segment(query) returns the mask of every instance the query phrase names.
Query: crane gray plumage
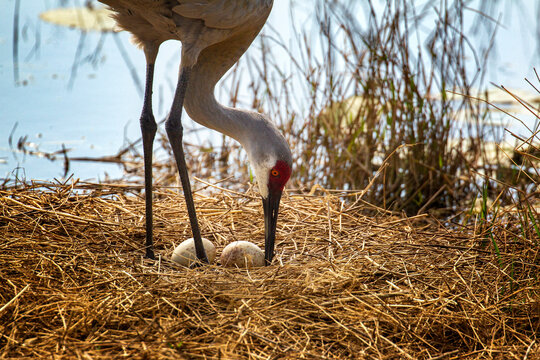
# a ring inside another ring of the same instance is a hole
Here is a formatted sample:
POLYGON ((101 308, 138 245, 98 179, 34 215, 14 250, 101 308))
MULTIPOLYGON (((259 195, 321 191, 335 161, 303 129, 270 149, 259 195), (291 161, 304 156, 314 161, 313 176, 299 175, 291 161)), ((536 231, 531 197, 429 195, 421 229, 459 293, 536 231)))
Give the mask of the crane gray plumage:
POLYGON ((146 247, 147 257, 153 258, 151 178, 152 147, 156 127, 152 112, 151 97, 154 65, 160 43, 172 39, 182 41, 181 66, 177 89, 166 127, 177 163, 188 208, 198 259, 207 262, 200 238, 181 141, 182 137, 181 115, 182 105, 192 119, 204 126, 230 136, 240 142, 246 151, 255 173, 265 208, 266 239, 265 249, 267 264, 272 260, 276 223, 281 191, 276 195, 277 199, 269 200, 269 171, 277 162, 282 161, 290 168, 292 161, 291 152, 283 136, 266 116, 252 111, 230 108, 217 103, 214 94, 214 87, 221 78, 239 59, 255 38, 266 21, 273 4, 273 0, 99 0, 115 11, 115 18, 120 27, 132 33, 135 41, 144 51, 147 63, 147 74, 144 104, 141 119, 145 160, 146 217, 147 238, 146 247), (273 217, 270 224, 266 222, 271 213, 273 217))

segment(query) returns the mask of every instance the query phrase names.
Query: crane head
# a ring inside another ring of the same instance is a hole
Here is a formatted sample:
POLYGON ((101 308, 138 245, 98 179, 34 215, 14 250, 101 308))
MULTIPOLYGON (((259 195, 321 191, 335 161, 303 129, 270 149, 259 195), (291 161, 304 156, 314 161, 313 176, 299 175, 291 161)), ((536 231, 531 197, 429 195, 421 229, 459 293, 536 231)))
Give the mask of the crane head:
POLYGON ((265 222, 265 260, 267 266, 271 263, 274 253, 274 249, 277 221, 280 201, 283 190, 291 174, 291 168, 290 161, 282 160, 268 161, 266 166, 256 166, 255 171, 258 178, 258 184, 262 197, 265 222))
POLYGON ((285 138, 268 118, 261 114, 246 111, 241 113, 247 117, 246 125, 240 135, 240 141, 245 148, 256 177, 263 204, 265 223, 265 257, 266 265, 270 264, 273 257, 278 213, 281 196, 284 188, 291 175, 292 163, 292 154, 285 138))

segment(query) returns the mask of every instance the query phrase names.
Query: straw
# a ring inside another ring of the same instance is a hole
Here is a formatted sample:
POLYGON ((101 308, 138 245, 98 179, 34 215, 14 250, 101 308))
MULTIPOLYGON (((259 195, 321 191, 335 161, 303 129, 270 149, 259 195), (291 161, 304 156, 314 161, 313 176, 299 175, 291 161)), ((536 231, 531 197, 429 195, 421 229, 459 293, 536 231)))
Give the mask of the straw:
MULTIPOLYGON (((191 235, 184 201, 175 189, 157 188, 155 199, 155 238, 158 261, 143 259, 144 225, 144 202, 138 185, 80 183, 65 184, 35 183, 0 189, 0 358, 169 359, 459 359, 535 359, 539 353, 539 318, 538 249, 509 238, 505 228, 492 230, 500 246, 499 258, 483 246, 473 229, 446 229, 424 216, 410 218, 372 212, 374 208, 343 201, 338 192, 315 191, 310 195, 284 194, 277 231, 276 255, 272 266, 250 270, 228 269, 217 263, 196 269, 185 269, 169 260, 174 247, 191 235)), ((209 184, 207 190, 194 193, 203 236, 214 242, 219 254, 225 245, 235 240, 249 240, 263 247, 264 231, 261 201, 251 189, 247 193, 216 191, 209 184)))

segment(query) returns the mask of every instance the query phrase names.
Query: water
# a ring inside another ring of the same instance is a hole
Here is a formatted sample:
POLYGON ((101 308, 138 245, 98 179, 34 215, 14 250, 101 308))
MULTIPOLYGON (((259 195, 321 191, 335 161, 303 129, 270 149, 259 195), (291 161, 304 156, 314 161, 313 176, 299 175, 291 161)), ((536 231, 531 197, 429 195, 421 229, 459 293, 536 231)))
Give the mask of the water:
MULTIPOLYGON (((40 149, 47 152, 60 149, 62 144, 71 149, 70 156, 102 156, 116 151, 123 144, 124 128, 128 137, 134 138, 139 95, 126 68, 110 35, 105 39, 102 50, 96 53, 95 49, 102 34, 92 32, 85 35, 78 31, 45 24, 38 19, 39 13, 49 7, 46 3, 36 1, 22 2, 20 23, 22 36, 19 42, 19 82, 15 83, 12 59, 12 21, 14 1, 9 1, 9 6, 2 6, 2 19, 9 20, 0 22, 0 107, 2 112, 0 130, 0 155, 7 163, 0 165, 0 173, 9 173, 17 166, 20 175, 23 168, 27 179, 49 179, 61 176, 63 172, 63 164, 11 151, 8 142, 8 135, 13 131, 12 138, 15 143, 19 137, 27 135, 28 141, 38 144, 40 149), (77 45, 82 41, 82 60, 74 73, 73 69, 77 45)), ((112 175, 120 174, 116 166, 93 163, 74 163, 72 169, 76 176, 83 178, 95 178, 107 172, 112 175)), ((131 58, 139 65, 138 52, 127 46, 131 58)))
MULTIPOLYGON (((12 56, 13 44, 13 16, 16 0, 6 0, 0 10, 0 62, 0 178, 16 174, 27 179, 50 179, 62 177, 64 170, 62 161, 55 162, 34 156, 27 156, 16 150, 17 139, 25 136, 43 152, 59 151, 64 145, 69 151, 69 157, 85 156, 96 157, 114 154, 128 142, 137 139, 140 133, 138 122, 141 104, 141 85, 144 78, 144 57, 142 52, 129 43, 129 36, 126 32, 115 35, 90 32, 85 34, 78 30, 60 27, 39 21, 40 12, 68 3, 67 6, 81 6, 83 1, 21 1, 18 79, 16 83, 12 56), (134 74, 127 65, 125 58, 132 64, 134 74), (127 57, 121 56, 123 50, 127 57)), ((531 68, 538 65, 534 50, 535 0, 520 1, 519 16, 503 16, 501 20, 506 28, 498 29, 497 58, 491 62, 487 80, 515 88, 527 88, 523 78, 535 79, 531 68)), ((179 43, 169 42, 162 47, 156 66, 155 97, 156 118, 162 118, 170 105, 179 62, 179 43)), ((116 178, 122 175, 121 168, 113 164, 85 162, 71 162, 70 173, 79 178, 101 180, 109 176, 116 178)), ((286 41, 292 35, 288 21, 289 1, 276 1, 269 23, 286 41)), ((195 126, 187 120, 187 129, 195 126)))

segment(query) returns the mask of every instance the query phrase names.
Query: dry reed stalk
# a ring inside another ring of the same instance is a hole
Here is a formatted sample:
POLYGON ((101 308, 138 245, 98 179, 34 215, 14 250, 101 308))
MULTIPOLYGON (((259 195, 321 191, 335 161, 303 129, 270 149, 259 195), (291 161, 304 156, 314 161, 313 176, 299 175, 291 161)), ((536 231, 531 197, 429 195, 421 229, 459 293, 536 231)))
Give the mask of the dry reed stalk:
MULTIPOLYGON (((410 218, 381 215, 368 216, 359 202, 343 202, 340 193, 330 192, 284 196, 278 229, 277 255, 273 266, 249 271, 228 269, 215 264, 194 270, 181 268, 168 260, 175 245, 191 235, 182 197, 171 189, 157 188, 155 215, 157 251, 162 257, 158 262, 142 259, 144 201, 131 185, 37 183, 0 190, 0 358, 74 358, 97 359, 126 358, 323 359, 379 359, 536 358, 539 353, 539 318, 538 249, 512 240, 501 248, 502 263, 486 248, 480 249, 473 230, 452 231, 434 225, 424 216, 410 218)), ((263 231, 260 201, 255 193, 211 192, 207 190, 194 194, 204 236, 213 240, 219 251, 231 240, 250 240, 262 246, 263 231)), ((503 226, 493 231, 500 244, 508 234, 503 226)))

